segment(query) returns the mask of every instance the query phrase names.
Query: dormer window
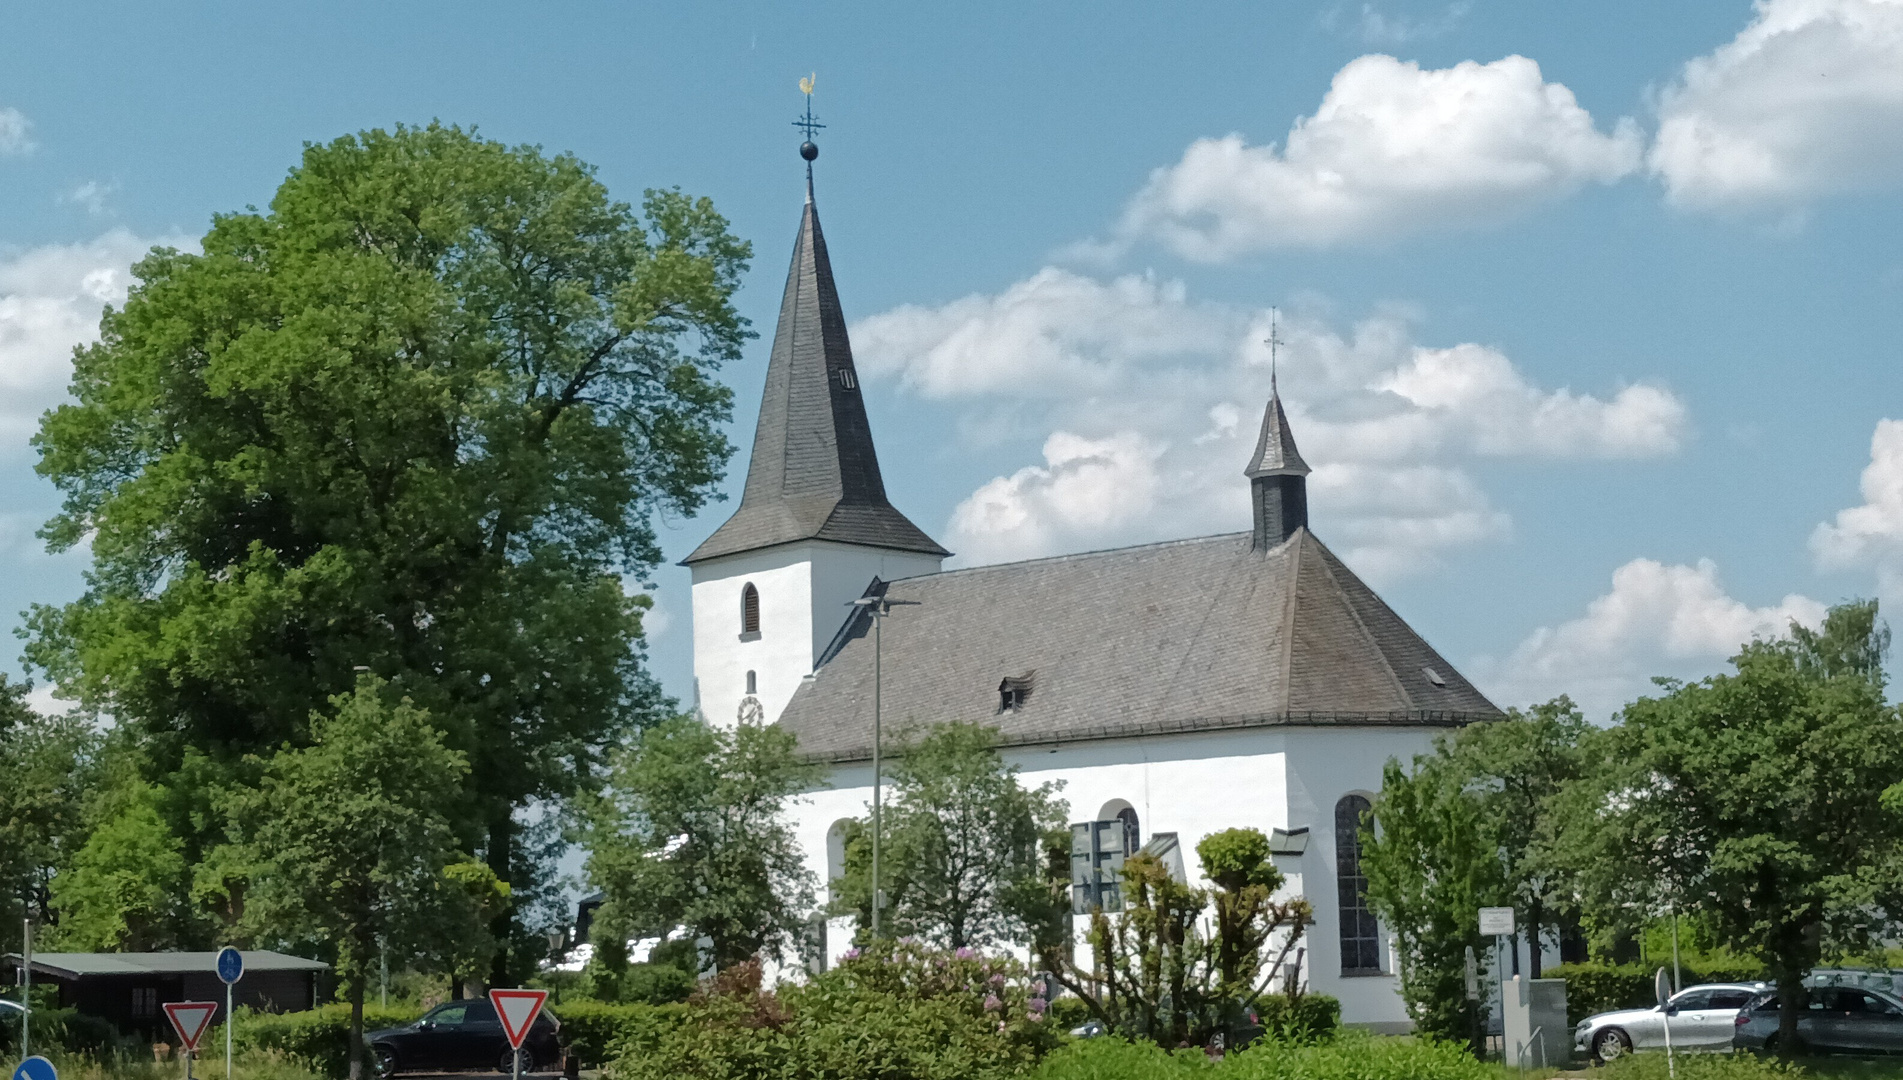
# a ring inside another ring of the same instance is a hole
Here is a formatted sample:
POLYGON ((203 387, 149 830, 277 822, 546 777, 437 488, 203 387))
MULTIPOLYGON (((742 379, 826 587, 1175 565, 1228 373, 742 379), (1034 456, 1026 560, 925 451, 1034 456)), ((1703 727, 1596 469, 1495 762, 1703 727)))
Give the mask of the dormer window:
POLYGON ((758 589, 751 583, 746 583, 741 594, 741 633, 744 638, 750 635, 757 637, 760 633, 760 603, 758 589))
POLYGON ((849 391, 856 390, 856 377, 852 368, 848 367, 842 367, 837 371, 838 380, 842 389, 849 391))
POLYGON ((1436 687, 1445 688, 1447 684, 1443 675, 1432 667, 1424 666, 1420 670, 1430 683, 1436 687))
POLYGON ((999 712, 1010 712, 1019 710, 1027 704, 1033 688, 1034 672, 1027 672, 1022 675, 1003 679, 999 687, 1000 702, 999 712))

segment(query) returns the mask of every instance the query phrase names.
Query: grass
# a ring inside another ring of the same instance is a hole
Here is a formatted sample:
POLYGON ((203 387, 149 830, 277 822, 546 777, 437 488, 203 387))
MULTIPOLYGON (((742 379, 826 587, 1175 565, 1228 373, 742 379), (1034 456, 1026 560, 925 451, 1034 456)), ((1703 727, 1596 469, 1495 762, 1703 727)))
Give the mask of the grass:
MULTIPOLYGON (((52 1051, 42 1053, 54 1063, 61 1080, 182 1080, 186 1072, 181 1060, 155 1061, 149 1057, 113 1056, 103 1058, 52 1051)), ((302 1063, 276 1052, 266 1051, 240 1052, 232 1061, 232 1080, 331 1080, 311 1070, 302 1063)), ((200 1058, 192 1067, 197 1080, 224 1080, 225 1064, 221 1053, 200 1058)))

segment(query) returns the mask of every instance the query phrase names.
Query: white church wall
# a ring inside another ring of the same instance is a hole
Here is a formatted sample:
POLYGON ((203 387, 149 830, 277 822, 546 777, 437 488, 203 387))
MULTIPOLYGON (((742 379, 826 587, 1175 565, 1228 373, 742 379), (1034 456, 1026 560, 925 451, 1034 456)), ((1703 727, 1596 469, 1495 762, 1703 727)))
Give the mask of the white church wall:
POLYGON ((1343 796, 1355 793, 1372 798, 1379 791, 1382 771, 1390 757, 1409 762, 1414 754, 1430 751, 1435 730, 1402 728, 1290 728, 1288 745, 1289 809, 1290 827, 1308 826, 1311 831, 1306 853, 1301 858, 1306 896, 1315 910, 1316 923, 1308 934, 1309 984, 1312 990, 1339 998, 1344 1022, 1387 1031, 1409 1030, 1412 1026, 1400 997, 1389 934, 1383 926, 1383 974, 1343 976, 1336 876, 1335 806, 1343 796))
POLYGON ((696 684, 701 712, 708 722, 727 727, 735 726, 742 697, 746 696, 746 671, 755 671, 756 695, 769 722, 777 717, 812 666, 810 552, 805 544, 783 546, 693 565, 692 608, 696 684), (746 584, 752 583, 759 592, 760 632, 756 635, 741 635, 741 595, 746 584))
POLYGON ((697 564, 691 568, 695 674, 702 715, 714 723, 732 727, 746 691, 746 672, 753 671, 765 722, 774 722, 849 614, 849 607, 875 576, 888 580, 937 571, 940 560, 928 556, 823 542, 782 545, 697 564), (741 594, 749 582, 759 591, 761 629, 757 635, 741 635, 741 594))

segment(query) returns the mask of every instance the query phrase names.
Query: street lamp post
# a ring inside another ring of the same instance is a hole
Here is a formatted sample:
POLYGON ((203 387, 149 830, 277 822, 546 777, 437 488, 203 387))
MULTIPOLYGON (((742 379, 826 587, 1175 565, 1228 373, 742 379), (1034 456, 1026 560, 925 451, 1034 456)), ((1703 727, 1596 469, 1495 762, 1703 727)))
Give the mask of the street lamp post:
POLYGON ((882 623, 892 607, 898 605, 913 606, 915 601, 890 601, 882 594, 877 596, 866 596, 854 601, 854 605, 866 608, 873 621, 875 645, 875 671, 872 761, 873 765, 873 827, 871 865, 871 935, 875 941, 880 933, 883 899, 881 886, 882 812, 882 623))

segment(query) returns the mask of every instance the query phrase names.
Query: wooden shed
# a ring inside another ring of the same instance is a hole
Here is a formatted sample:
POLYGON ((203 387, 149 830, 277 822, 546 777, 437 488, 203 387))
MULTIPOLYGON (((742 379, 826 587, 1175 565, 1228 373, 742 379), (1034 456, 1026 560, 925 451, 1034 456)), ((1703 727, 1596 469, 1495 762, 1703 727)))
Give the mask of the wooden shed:
MULTIPOLYGON (((222 1023, 225 988, 215 971, 217 952, 95 953, 35 953, 31 962, 33 982, 59 986, 59 1005, 110 1021, 122 1032, 155 1039, 172 1037, 161 1006, 174 1001, 213 1001, 220 1006, 213 1023, 222 1023)), ((330 970, 327 964, 267 950, 245 950, 243 976, 235 987, 235 1004, 271 1013, 306 1010, 319 1003, 319 977, 330 970)), ((4 981, 17 982, 19 954, 7 954, 0 962, 10 974, 4 981)))

